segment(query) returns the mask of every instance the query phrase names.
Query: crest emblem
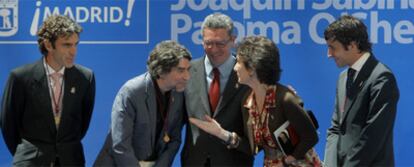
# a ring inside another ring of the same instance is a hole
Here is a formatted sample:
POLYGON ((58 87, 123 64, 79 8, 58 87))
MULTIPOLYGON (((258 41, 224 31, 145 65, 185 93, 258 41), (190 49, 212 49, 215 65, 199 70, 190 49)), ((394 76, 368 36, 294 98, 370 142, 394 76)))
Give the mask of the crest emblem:
POLYGON ((14 35, 18 30, 18 0, 0 0, 0 37, 6 37, 14 35))

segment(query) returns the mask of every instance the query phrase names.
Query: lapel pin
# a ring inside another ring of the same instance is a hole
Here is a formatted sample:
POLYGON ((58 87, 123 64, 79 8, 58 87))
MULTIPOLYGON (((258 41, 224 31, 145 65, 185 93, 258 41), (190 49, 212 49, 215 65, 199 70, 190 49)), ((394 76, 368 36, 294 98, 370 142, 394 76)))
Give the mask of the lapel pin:
POLYGON ((72 87, 70 92, 73 94, 75 94, 76 91, 75 87, 72 87))
POLYGON ((360 82, 360 83, 358 87, 361 88, 362 88, 362 87, 364 83, 364 81, 360 82))

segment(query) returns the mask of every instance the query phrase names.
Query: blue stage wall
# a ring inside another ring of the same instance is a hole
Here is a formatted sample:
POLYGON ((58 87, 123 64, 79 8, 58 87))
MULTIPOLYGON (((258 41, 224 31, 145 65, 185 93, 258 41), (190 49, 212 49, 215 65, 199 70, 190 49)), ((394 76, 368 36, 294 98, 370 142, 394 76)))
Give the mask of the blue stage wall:
MULTIPOLYGON (((414 128, 411 120, 414 116, 410 111, 409 103, 414 100, 410 93, 414 85, 413 72, 414 59, 411 55, 414 50, 414 16, 414 0, 347 0, 343 1, 321 0, 310 1, 306 0, 190 0, 122 0, 118 1, 106 0, 81 0, 77 1, 61 0, 0 0, 0 11, 9 11, 9 15, 0 15, 0 94, 2 94, 9 73, 12 69, 24 64, 39 60, 41 56, 38 50, 34 34, 41 23, 48 15, 59 13, 69 15, 77 20, 84 28, 76 62, 95 70, 97 90, 94 113, 87 136, 83 140, 87 166, 91 166, 103 143, 109 127, 112 102, 118 90, 125 81, 145 71, 147 55, 157 42, 169 39, 178 41, 187 47, 195 58, 203 55, 201 43, 200 28, 203 18, 213 12, 221 12, 229 15, 234 19, 239 39, 251 35, 264 35, 274 40, 280 49, 283 72, 281 83, 292 85, 304 100, 306 107, 313 110, 320 123, 320 139, 316 149, 322 159, 326 140, 326 131, 329 126, 334 104, 336 81, 341 70, 336 67, 335 63, 327 58, 327 48, 323 39, 324 28, 336 18, 343 14, 351 14, 363 19, 368 27, 371 40, 374 44, 373 50, 376 57, 391 68, 396 76, 401 95, 398 105, 397 117, 394 130, 394 139, 396 166, 414 166, 411 153, 414 148, 414 128)), ((0 140, 0 166, 11 166, 12 158, 5 145, 3 140, 0 140)), ((256 156, 255 166, 262 166, 263 154, 256 156)), ((178 153, 173 166, 180 166, 178 153)))

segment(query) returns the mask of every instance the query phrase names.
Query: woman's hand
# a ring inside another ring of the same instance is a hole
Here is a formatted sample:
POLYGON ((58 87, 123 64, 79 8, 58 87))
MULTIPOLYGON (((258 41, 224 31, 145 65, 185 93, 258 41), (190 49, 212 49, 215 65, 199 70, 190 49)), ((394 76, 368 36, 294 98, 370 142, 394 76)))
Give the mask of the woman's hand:
POLYGON ((227 141, 230 135, 230 132, 227 131, 222 128, 219 123, 206 114, 205 117, 205 121, 199 119, 193 118, 190 117, 189 120, 194 125, 208 133, 217 137, 224 141, 227 141))

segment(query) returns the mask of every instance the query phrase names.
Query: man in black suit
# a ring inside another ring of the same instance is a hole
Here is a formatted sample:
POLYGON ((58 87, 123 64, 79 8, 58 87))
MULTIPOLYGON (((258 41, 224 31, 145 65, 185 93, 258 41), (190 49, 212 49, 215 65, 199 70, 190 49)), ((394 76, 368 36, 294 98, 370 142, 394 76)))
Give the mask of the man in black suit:
POLYGON ((181 162, 183 166, 253 166, 253 154, 251 153, 248 140, 243 128, 243 119, 241 109, 244 96, 248 90, 248 87, 237 84, 237 76, 233 70, 233 68, 236 62, 235 58, 231 53, 236 37, 233 33, 233 21, 227 16, 220 13, 215 13, 206 17, 202 25, 201 31, 203 39, 204 56, 192 62, 190 72, 192 77, 189 81, 185 91, 186 110, 189 118, 190 117, 204 120, 206 115, 214 119, 225 129, 233 133, 223 134, 224 138, 237 140, 239 142, 222 142, 223 140, 214 136, 210 135, 192 124, 187 124, 185 144, 181 154, 181 162))
POLYGON ((38 42, 40 51, 43 55, 42 59, 32 64, 25 65, 17 68, 11 72, 3 95, 1 113, 1 127, 3 136, 9 150, 13 157, 13 166, 84 166, 85 161, 81 141, 85 135, 89 125, 93 109, 95 92, 95 81, 93 72, 89 69, 74 63, 75 56, 77 51, 77 46, 79 42, 79 35, 82 30, 81 26, 67 16, 52 16, 45 20, 38 33, 38 42))
POLYGON ((337 84, 337 90, 335 108, 332 120, 332 125, 328 131, 327 141, 325 153, 325 166, 333 167, 340 166, 352 167, 357 166, 394 166, 393 143, 393 130, 399 93, 395 77, 390 69, 376 59, 372 53, 371 44, 368 37, 367 29, 361 20, 351 16, 343 16, 328 26, 324 33, 328 48, 328 57, 333 58, 338 67, 348 67, 348 69, 343 71, 340 75, 337 84))

